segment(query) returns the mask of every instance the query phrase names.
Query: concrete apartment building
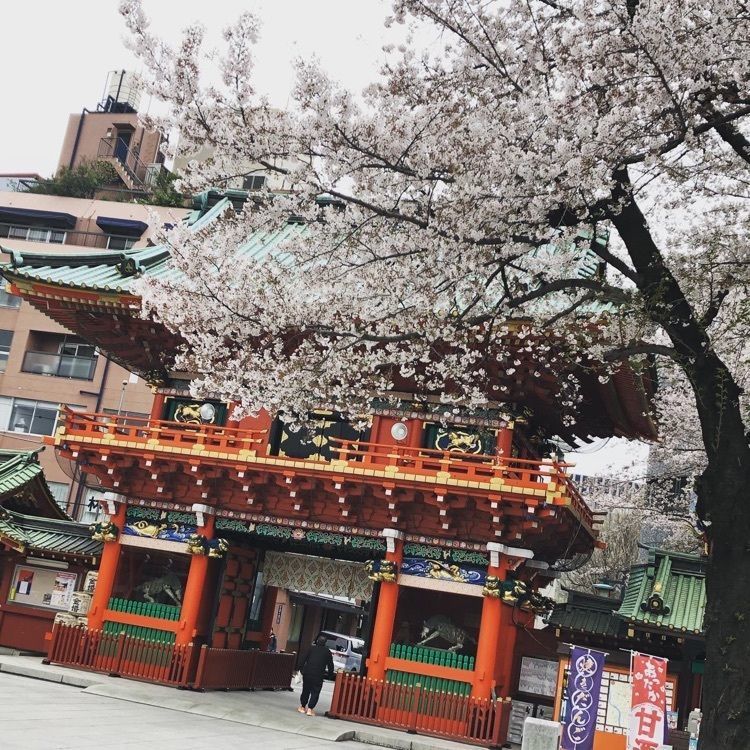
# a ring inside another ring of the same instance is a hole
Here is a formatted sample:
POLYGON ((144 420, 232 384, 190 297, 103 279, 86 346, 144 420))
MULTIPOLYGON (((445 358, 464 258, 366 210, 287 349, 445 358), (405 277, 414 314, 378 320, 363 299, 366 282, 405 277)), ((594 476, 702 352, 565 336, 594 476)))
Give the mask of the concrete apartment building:
MULTIPOLYGON (((61 405, 89 411, 148 417, 153 396, 148 385, 102 355, 98 351, 7 290, 3 281, 0 285, 0 449, 30 450, 43 445, 43 436, 54 433, 61 405)), ((24 192, 17 175, 6 175, 10 179, 0 182, 0 245, 3 261, 9 260, 9 253, 73 254, 94 249, 115 253, 146 245, 153 230, 151 215, 156 211, 160 224, 180 222, 188 213, 188 209, 155 207, 132 202, 74 198, 24 192)), ((107 160, 114 164, 123 182, 121 197, 133 198, 140 190, 138 180, 146 177, 133 157, 139 154, 160 168, 157 134, 145 132, 138 123, 136 91, 116 85, 129 83, 121 71, 109 77, 105 96, 97 109, 71 116, 61 151, 60 165, 75 167, 83 161, 107 160)), ((87 487, 83 469, 56 458, 52 448, 42 452, 39 459, 58 503, 76 518, 89 521, 97 511, 96 504, 88 501, 97 495, 94 485, 87 487)))
POLYGON ((57 168, 74 169, 86 161, 100 160, 109 162, 114 168, 123 184, 123 189, 137 197, 147 194, 149 186, 163 168, 163 156, 160 149, 162 137, 159 132, 146 130, 139 122, 138 109, 141 98, 140 89, 132 74, 126 71, 111 71, 108 75, 102 99, 94 109, 83 108, 80 114, 70 114, 57 168))

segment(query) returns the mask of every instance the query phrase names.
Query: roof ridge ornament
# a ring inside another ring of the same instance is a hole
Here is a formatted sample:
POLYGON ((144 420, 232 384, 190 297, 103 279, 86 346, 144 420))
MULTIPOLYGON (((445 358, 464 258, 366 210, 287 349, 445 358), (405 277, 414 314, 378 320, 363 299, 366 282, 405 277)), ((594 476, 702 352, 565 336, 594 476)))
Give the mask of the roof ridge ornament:
POLYGON ((654 584, 651 594, 647 600, 640 605, 641 610, 650 614, 659 615, 668 615, 672 609, 665 604, 663 597, 663 581, 657 580, 654 584))
POLYGON ((120 261, 117 267, 122 276, 133 276, 142 273, 143 267, 141 263, 136 258, 123 253, 119 255, 120 261))

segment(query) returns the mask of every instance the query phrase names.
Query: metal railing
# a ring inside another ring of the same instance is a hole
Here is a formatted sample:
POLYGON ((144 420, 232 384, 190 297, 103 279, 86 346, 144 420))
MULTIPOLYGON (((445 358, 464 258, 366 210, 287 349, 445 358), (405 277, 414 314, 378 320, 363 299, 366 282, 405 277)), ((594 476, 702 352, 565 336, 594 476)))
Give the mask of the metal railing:
POLYGON ((92 380, 95 373, 98 358, 80 357, 71 355, 32 351, 26 351, 21 369, 23 372, 75 379, 92 380))
POLYGON ((511 706, 510 700, 482 699, 435 690, 428 690, 419 684, 412 686, 384 681, 376 681, 355 675, 338 673, 328 716, 450 739, 490 747, 498 747, 506 740, 511 706))
POLYGON ((114 158, 119 162, 136 187, 144 188, 147 180, 148 166, 141 160, 137 151, 130 147, 129 142, 120 137, 105 137, 100 140, 98 151, 98 156, 102 158, 114 158))
POLYGON ((52 244, 118 250, 126 250, 132 248, 138 242, 136 238, 124 236, 85 231, 76 231, 65 229, 45 227, 34 227, 0 222, 0 238, 52 244))

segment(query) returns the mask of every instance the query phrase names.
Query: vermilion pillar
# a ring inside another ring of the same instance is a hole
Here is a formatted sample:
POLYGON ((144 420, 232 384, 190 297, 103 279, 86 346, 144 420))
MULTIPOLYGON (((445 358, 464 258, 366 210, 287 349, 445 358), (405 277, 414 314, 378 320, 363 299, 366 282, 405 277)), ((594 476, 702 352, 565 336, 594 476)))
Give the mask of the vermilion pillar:
POLYGON ((512 456, 513 426, 512 422, 497 432, 497 453, 500 458, 510 460, 512 456))
MULTIPOLYGON (((504 683, 503 677, 508 664, 512 668, 516 629, 512 621, 513 609, 498 598, 485 596, 483 603, 471 695, 480 698, 490 698, 496 682, 504 683)), ((513 564, 524 558, 529 558, 534 554, 527 550, 507 547, 496 543, 488 543, 487 548, 490 554, 490 564, 488 568, 488 575, 496 576, 502 581, 513 564)))
MULTIPOLYGON (((192 642, 197 632, 197 628, 206 589, 210 560, 207 554, 194 554, 191 558, 180 614, 180 628, 176 634, 175 645, 185 645, 192 642)), ((203 509, 199 512, 199 523, 196 533, 210 539, 214 536, 215 519, 213 513, 213 509, 208 506, 199 506, 203 509), (203 523, 199 524, 202 517, 203 523), (210 515, 205 511, 210 511, 210 515)))
POLYGON ((153 420, 160 420, 164 419, 163 411, 165 400, 165 395, 156 391, 154 397, 151 409, 150 418, 153 420))
POLYGON ((521 628, 533 628, 534 615, 530 612, 524 611, 512 606, 504 605, 502 613, 500 633, 498 641, 498 658, 496 666, 495 679, 498 691, 504 698, 511 694, 511 684, 515 660, 517 636, 521 628))
POLYGON ((98 573, 96 586, 88 613, 88 629, 98 629, 103 627, 104 615, 111 597, 117 573, 121 548, 120 538, 125 524, 127 506, 125 502, 117 502, 110 497, 105 496, 105 501, 108 506, 109 521, 117 528, 118 538, 113 541, 104 542, 98 573))
MULTIPOLYGON (((384 680, 386 672, 385 663, 392 641, 397 609, 399 588, 397 582, 382 581, 380 585, 380 590, 370 647, 370 654, 367 664, 367 677, 376 680, 384 680)), ((403 534, 393 529, 385 529, 382 534, 386 538, 387 548, 385 559, 394 562, 398 571, 403 559, 403 534)))
MULTIPOLYGON (((500 634, 502 614, 501 610, 504 605, 500 598, 485 596, 483 602, 472 686, 471 697, 489 698, 494 685, 496 661, 498 650, 498 638, 500 634)), ((501 557, 500 564, 488 566, 487 574, 503 580, 507 567, 505 559, 501 557)))

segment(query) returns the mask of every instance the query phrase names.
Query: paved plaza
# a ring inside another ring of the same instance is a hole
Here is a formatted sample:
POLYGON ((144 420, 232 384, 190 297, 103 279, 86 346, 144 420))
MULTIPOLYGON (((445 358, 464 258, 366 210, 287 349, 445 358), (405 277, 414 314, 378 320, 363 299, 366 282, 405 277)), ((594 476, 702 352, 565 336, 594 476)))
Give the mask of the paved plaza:
MULTIPOLYGON (((324 740, 207 716, 105 697, 71 686, 0 673, 0 746, 4 750, 99 750, 104 747, 119 748, 155 748, 159 750, 184 750, 188 748, 212 747, 273 750, 332 750, 357 750, 368 746, 357 742, 324 740)), ((309 722, 333 722, 324 718, 308 718, 309 722)))
POLYGON ((152 748, 166 750, 219 746, 228 750, 251 748, 255 750, 320 750, 336 748, 340 750, 364 750, 375 745, 403 750, 470 750, 470 746, 439 739, 419 736, 382 728, 329 719, 323 715, 330 705, 334 683, 325 682, 315 717, 302 716, 296 711, 300 691, 280 691, 194 692, 42 664, 40 657, 0 655, 0 750, 99 750, 103 748, 152 748))

